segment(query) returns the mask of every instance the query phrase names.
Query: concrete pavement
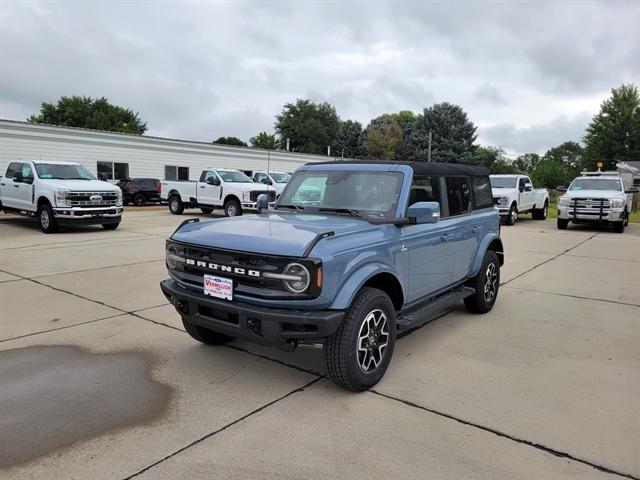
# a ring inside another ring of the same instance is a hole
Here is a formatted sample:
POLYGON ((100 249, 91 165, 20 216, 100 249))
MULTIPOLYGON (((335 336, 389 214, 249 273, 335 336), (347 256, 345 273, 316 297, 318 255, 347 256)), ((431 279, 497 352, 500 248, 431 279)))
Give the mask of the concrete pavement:
POLYGON ((283 478, 546 478, 640 478, 640 225, 631 225, 623 235, 581 227, 558 232, 552 222, 525 221, 502 229, 507 262, 502 271, 502 288, 495 309, 485 316, 473 316, 460 307, 399 339, 390 369, 373 391, 351 395, 325 380, 321 349, 308 347, 287 354, 237 341, 222 347, 205 347, 184 334, 179 317, 160 293, 158 283, 164 277, 164 240, 183 219, 161 210, 135 209, 115 232, 89 226, 48 236, 40 233, 35 223, 20 218, 0 219, 0 412, 0 477, 5 478, 283 478))

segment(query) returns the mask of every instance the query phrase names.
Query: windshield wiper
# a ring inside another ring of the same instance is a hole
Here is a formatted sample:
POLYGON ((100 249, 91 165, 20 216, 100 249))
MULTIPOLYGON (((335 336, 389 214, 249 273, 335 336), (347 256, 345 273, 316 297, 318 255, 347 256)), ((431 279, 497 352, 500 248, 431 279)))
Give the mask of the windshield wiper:
POLYGON ((91 179, 84 177, 64 177, 59 179, 66 180, 91 180, 91 179))
POLYGON ((283 208, 294 209, 300 211, 304 210, 304 207, 297 205, 278 205, 277 208, 283 208))
POLYGON ((323 211, 327 212, 344 213, 348 214, 355 217, 361 217, 360 212, 357 210, 350 209, 344 208, 319 208, 318 211, 323 212, 323 211))

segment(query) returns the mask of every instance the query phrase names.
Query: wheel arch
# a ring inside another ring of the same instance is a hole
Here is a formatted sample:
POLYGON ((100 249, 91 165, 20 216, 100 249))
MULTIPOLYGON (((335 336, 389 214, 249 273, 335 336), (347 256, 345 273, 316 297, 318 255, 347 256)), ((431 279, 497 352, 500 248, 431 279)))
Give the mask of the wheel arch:
POLYGON ((36 204, 38 209, 41 205, 46 204, 53 205, 49 198, 44 195, 41 195, 38 199, 36 204))
POLYGON ((494 251, 498 257, 500 267, 504 265, 504 251, 503 244, 500 237, 496 234, 488 234, 481 241, 475 257, 469 277, 475 277, 479 271, 487 251, 494 251))
POLYGON ((400 310, 404 304, 405 298, 404 290, 400 281, 396 273, 391 270, 391 268, 381 263, 374 263, 365 265, 354 271, 340 287, 334 300, 329 309, 346 309, 351 305, 358 292, 364 287, 370 287, 377 288, 388 294, 396 310, 400 310))
POLYGON ((235 200, 241 207, 241 202, 237 195, 236 195, 232 193, 231 194, 227 194, 224 198, 223 205, 225 205, 230 201, 235 200))

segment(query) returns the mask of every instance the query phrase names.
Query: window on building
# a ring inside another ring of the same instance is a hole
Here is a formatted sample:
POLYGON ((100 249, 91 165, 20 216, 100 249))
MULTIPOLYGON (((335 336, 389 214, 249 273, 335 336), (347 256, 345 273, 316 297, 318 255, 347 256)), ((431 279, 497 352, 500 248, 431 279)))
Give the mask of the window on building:
POLYGON ((474 208, 485 208, 493 206, 493 200, 490 179, 486 176, 481 177, 473 177, 472 181, 474 196, 474 208))
POLYGON ((454 216, 468 213, 471 202, 471 195, 469 183, 469 179, 466 177, 446 177, 446 183, 449 212, 449 216, 454 216))
POLYGON ((97 161, 97 170, 98 176, 104 175, 109 180, 121 180, 129 178, 129 164, 127 163, 114 162, 102 161, 97 161))
POLYGON ((168 164, 165 168, 165 180, 189 180, 189 167, 174 166, 170 166, 168 164))

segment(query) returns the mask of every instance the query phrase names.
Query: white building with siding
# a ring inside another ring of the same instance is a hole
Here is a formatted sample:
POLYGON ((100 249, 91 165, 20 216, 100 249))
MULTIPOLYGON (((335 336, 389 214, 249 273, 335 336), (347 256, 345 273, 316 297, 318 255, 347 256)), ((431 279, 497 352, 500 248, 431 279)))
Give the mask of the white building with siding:
POLYGON ((267 170, 268 163, 271 171, 291 172, 305 163, 331 160, 330 157, 297 153, 218 145, 202 142, 125 134, 77 128, 32 124, 25 122, 0 119, 0 175, 3 175, 9 162, 17 160, 54 160, 78 162, 96 174, 104 172, 111 181, 123 178, 148 177, 162 179, 197 180, 203 168, 231 168, 246 171, 267 170))

